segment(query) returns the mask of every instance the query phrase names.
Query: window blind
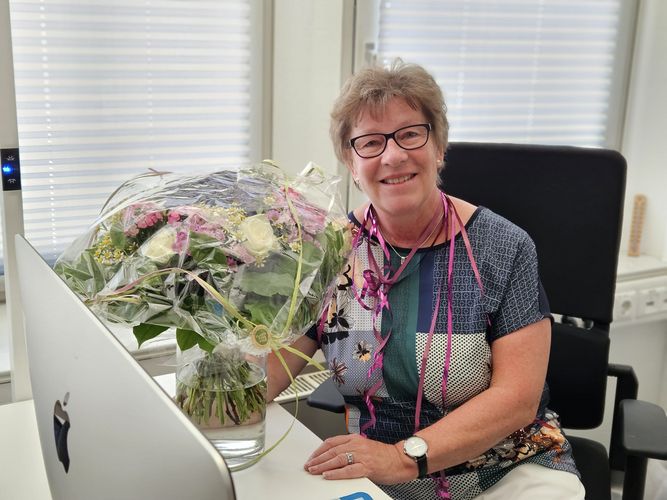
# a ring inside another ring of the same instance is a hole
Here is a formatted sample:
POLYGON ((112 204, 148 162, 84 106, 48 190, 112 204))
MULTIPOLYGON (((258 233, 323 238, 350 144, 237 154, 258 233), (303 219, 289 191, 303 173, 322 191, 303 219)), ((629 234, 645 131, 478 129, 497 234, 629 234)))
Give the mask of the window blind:
POLYGON ((450 121, 450 140, 553 144, 584 146, 612 146, 615 139, 612 115, 623 118, 614 89, 621 70, 619 51, 628 50, 629 36, 619 43, 622 22, 635 21, 623 18, 622 0, 575 1, 571 0, 447 0, 431 1, 409 0, 389 0, 380 2, 378 49, 378 59, 385 65, 397 57, 424 65, 434 76, 444 92, 450 121))
POLYGON ((253 29, 250 0, 205 1, 121 0, 113 2, 94 0, 10 0, 10 6, 26 238, 52 263, 67 245, 93 222, 109 194, 127 179, 150 168, 162 171, 183 172, 204 171, 247 163, 253 156, 251 130, 251 90, 261 82, 251 63, 253 29))

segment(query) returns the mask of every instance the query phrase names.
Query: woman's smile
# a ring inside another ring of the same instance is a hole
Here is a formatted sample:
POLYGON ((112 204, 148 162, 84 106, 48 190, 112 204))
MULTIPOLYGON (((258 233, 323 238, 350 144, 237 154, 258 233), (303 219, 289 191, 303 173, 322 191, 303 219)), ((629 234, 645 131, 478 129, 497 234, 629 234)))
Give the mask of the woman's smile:
POLYGON ((415 174, 409 174, 397 177, 395 176, 381 180, 382 183, 387 184, 393 185, 402 184, 411 180, 417 175, 415 174))

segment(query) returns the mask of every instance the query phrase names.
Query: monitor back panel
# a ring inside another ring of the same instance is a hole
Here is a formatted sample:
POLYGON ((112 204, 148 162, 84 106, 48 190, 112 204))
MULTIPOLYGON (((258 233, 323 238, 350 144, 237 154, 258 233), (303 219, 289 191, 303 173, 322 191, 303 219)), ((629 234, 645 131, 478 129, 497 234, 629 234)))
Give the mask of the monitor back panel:
POLYGON ((221 456, 104 325, 53 271, 24 238, 16 236, 19 279, 24 310, 31 381, 40 439, 53 499, 185 499, 233 499, 234 491, 231 476, 221 456))

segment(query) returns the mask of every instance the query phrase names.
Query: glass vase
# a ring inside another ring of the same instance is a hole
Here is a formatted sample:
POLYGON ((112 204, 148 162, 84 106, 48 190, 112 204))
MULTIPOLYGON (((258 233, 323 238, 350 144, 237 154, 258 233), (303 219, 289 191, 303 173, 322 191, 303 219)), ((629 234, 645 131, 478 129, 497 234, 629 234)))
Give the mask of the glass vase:
POLYGON ((195 346, 185 351, 178 351, 176 374, 176 392, 175 399, 178 405, 219 451, 232 471, 246 468, 264 450, 266 403, 266 355, 256 356, 241 352, 238 348, 218 346, 214 352, 209 353, 195 346))

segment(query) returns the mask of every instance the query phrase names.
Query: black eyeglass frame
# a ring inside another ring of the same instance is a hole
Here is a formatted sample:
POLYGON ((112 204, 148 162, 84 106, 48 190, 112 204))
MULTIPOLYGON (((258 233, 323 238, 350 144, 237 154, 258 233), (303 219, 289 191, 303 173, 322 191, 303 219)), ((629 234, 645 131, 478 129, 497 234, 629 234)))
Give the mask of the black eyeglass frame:
POLYGON ((430 133, 432 130, 432 125, 429 123, 421 123, 419 124, 414 124, 403 127, 400 128, 391 133, 380 133, 380 132, 364 134, 350 139, 349 142, 349 147, 351 147, 360 158, 367 159, 374 158, 383 154, 386 149, 389 139, 393 139, 398 146, 405 150, 413 150, 418 149, 426 145, 430 137, 430 133), (408 148, 401 145, 396 139, 395 134, 403 130, 414 127, 425 127, 427 131, 426 140, 419 146, 408 148), (364 156, 355 148, 355 142, 359 139, 370 136, 384 136, 385 142, 382 150, 376 154, 369 156, 364 156))

